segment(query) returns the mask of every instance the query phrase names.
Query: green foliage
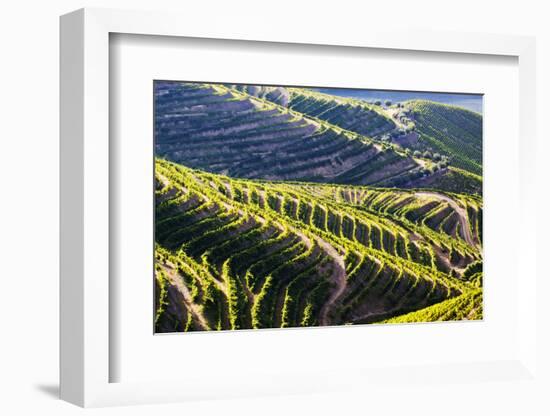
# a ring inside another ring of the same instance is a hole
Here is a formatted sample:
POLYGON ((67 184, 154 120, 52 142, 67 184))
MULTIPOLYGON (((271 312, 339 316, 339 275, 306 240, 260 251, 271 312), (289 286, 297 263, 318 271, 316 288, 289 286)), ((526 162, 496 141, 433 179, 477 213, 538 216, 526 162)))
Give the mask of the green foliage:
POLYGON ((464 271, 462 275, 463 279, 467 280, 471 280, 479 273, 483 271, 483 262, 481 261, 477 261, 468 265, 464 271))
MULTIPOLYGON (((262 90, 271 90, 267 87, 237 86, 215 84, 167 83, 156 97, 155 141, 157 155, 188 166, 242 178, 261 178, 283 180, 304 180, 326 182, 337 175, 338 182, 364 184, 386 182, 391 183, 396 175, 400 181, 416 168, 416 163, 401 149, 388 143, 381 147, 372 145, 381 142, 378 138, 395 129, 395 123, 379 108, 360 100, 342 98, 337 100, 331 96, 300 88, 288 88, 288 106, 281 105, 278 95, 273 102, 262 90)), ((238 198, 245 197, 237 188, 229 190, 238 198)))
POLYGON ((450 158, 451 165, 477 175, 481 175, 482 171, 482 117, 477 113, 457 107, 423 100, 414 100, 406 103, 407 108, 411 110, 417 131, 421 134, 424 146, 450 158))
MULTIPOLYGON (((462 238, 457 218, 442 199, 404 190, 294 182, 273 182, 236 179, 195 170, 158 159, 155 168, 157 179, 156 195, 157 281, 164 282, 166 269, 186 287, 181 305, 177 305, 177 296, 167 296, 161 283, 157 292, 157 314, 166 322, 172 322, 174 331, 308 326, 335 323, 363 323, 378 322, 467 294, 481 286, 481 273, 474 273, 467 282, 453 269, 481 260, 480 246, 469 246, 462 238), (344 292, 330 306, 326 306, 339 284, 336 275, 344 272, 344 292), (368 312, 371 306, 379 309, 384 312, 368 312), (338 272, 340 260, 345 268, 338 272)), ((466 195, 445 194, 467 208, 471 232, 478 233, 482 207, 479 198, 466 195)))

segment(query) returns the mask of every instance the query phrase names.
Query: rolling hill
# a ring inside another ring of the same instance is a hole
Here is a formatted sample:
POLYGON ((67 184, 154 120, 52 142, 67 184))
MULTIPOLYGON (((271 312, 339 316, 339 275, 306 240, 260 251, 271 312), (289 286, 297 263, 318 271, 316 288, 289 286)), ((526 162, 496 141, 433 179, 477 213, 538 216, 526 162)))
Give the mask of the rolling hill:
POLYGON ((482 134, 481 116, 477 113, 454 106, 423 100, 409 101, 402 105, 394 105, 387 107, 372 104, 358 99, 339 97, 299 88, 290 88, 289 107, 295 110, 353 132, 371 137, 380 141, 389 140, 403 150, 417 151, 421 153, 417 157, 434 158, 436 162, 441 160, 438 154, 448 158, 450 165, 421 176, 409 176, 409 181, 400 181, 396 184, 401 187, 426 187, 455 192, 482 193, 481 168, 482 134))
MULTIPOLYGON (((187 166, 234 177, 276 180, 294 180, 361 185, 396 186, 411 183, 431 173, 425 166, 434 164, 412 157, 408 152, 396 146, 376 141, 363 133, 381 133, 393 127, 391 120, 366 107, 358 107, 355 116, 362 120, 362 127, 352 131, 311 115, 293 110, 293 106, 302 108, 297 101, 297 91, 292 89, 289 107, 284 106, 288 92, 280 89, 254 88, 235 88, 225 85, 157 82, 155 92, 155 149, 156 155, 187 166)), ((326 112, 323 117, 351 128, 344 115, 347 107, 343 107, 329 118, 326 112)))
POLYGON ((423 100, 372 104, 355 98, 341 97, 304 88, 155 81, 155 332, 274 328, 376 323, 400 323, 441 320, 480 319, 483 315, 482 286, 483 274, 483 231, 481 115, 460 108, 423 100))
POLYGON ((155 164, 156 197, 155 247, 156 303, 155 327, 157 332, 285 327, 456 319, 478 319, 482 312, 481 291, 482 201, 478 196, 421 190, 392 189, 342 184, 238 179, 190 168, 159 158, 155 164))

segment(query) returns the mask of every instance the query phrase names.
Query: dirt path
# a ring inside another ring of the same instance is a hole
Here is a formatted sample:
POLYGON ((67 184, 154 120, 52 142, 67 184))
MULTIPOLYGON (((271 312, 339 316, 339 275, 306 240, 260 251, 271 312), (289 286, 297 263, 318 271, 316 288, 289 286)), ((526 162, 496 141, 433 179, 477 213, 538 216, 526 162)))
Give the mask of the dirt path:
POLYGON ((195 322, 205 330, 209 330, 209 325, 202 312, 202 308, 193 302, 191 294, 186 286, 183 281, 181 277, 174 269, 167 267, 163 265, 162 268, 166 273, 170 281, 177 289, 182 296, 184 301, 185 306, 195 319, 195 322))
POLYGON ((329 325, 328 313, 333 307, 336 301, 342 294, 346 288, 347 284, 346 278, 347 279, 344 260, 342 256, 337 252, 333 246, 320 238, 315 239, 320 246, 333 260, 333 271, 330 277, 331 281, 336 285, 336 288, 330 296, 328 300, 321 309, 320 314, 319 322, 321 326, 325 326, 329 325))
POLYGON ((163 175, 158 172, 156 172, 156 174, 159 180, 160 180, 164 187, 166 187, 170 186, 170 182, 168 178, 167 178, 163 175))
MULTIPOLYGON (((322 250, 330 257, 333 259, 333 271, 329 279, 335 284, 336 288, 322 308, 321 308, 319 321, 321 326, 325 326, 329 325, 328 313, 332 308, 339 297, 345 290, 347 282, 344 259, 331 244, 319 237, 313 237, 322 250)), ((298 230, 293 227, 290 229, 295 233, 305 242, 309 249, 311 246, 311 242, 308 237, 298 230)), ((281 195, 277 195, 281 211, 284 209, 283 206, 284 199, 281 195)), ((299 201, 293 200, 297 203, 299 201)))
POLYGON ((455 269, 451 263, 450 259, 445 254, 439 246, 435 244, 431 244, 432 248, 434 251, 436 255, 445 265, 449 270, 450 273, 453 269, 455 269))
POLYGON ((457 213, 459 217, 459 221, 461 225, 461 233, 463 238, 468 244, 472 246, 476 246, 476 243, 471 232, 468 218, 466 210, 457 204, 456 201, 445 195, 433 192, 416 192, 415 195, 420 197, 425 196, 435 198, 448 203, 457 213))

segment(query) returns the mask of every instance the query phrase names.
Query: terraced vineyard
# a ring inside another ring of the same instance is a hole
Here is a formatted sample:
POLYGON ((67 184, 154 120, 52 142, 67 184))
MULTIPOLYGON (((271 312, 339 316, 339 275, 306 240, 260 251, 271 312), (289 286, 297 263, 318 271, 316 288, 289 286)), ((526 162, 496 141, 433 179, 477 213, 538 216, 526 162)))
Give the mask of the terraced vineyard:
POLYGON ((421 134, 422 146, 449 156, 453 165, 476 175, 482 175, 482 118, 479 114, 458 107, 421 100, 415 100, 407 102, 406 106, 410 111, 417 130, 421 134))
POLYGON ((386 109, 357 99, 337 97, 308 90, 291 88, 290 93, 289 107, 353 132, 379 139, 389 139, 403 149, 427 152, 431 155, 439 153, 449 158, 451 167, 434 171, 427 175, 408 175, 406 180, 401 180, 393 183, 403 187, 424 187, 441 189, 445 191, 474 193, 481 194, 482 190, 481 172, 482 136, 481 116, 473 112, 452 106, 423 100, 413 100, 399 106, 386 109))
POLYGON ((480 262, 482 208, 479 198, 426 192, 384 190, 308 183, 280 183, 240 180, 194 170, 162 160, 156 160, 156 216, 157 330, 161 332, 213 329, 258 328, 380 322, 479 290, 479 277, 469 278, 463 274, 468 266, 480 262))
MULTIPOLYGON (((396 148, 375 142, 371 138, 356 132, 349 131, 324 121, 283 106, 285 99, 279 99, 283 93, 278 90, 246 89, 214 84, 157 83, 155 105, 156 155, 192 167, 241 178, 257 178, 275 180, 298 180, 322 182, 390 186, 419 178, 423 171, 422 163, 396 148)), ((388 128, 392 122, 369 111, 366 124, 373 127, 365 130, 388 128)))
POLYGON ((290 96, 289 107, 294 110, 325 121, 350 131, 369 136, 379 136, 396 128, 396 125, 393 120, 385 115, 374 105, 356 99, 337 97, 308 90, 293 88, 288 91, 290 91, 290 96))
POLYGON ((482 286, 482 228, 483 208, 480 177, 429 157, 412 155, 411 148, 386 138, 417 134, 420 118, 399 118, 408 107, 377 106, 354 99, 334 97, 305 89, 262 86, 155 82, 155 327, 157 332, 274 328, 356 324, 417 322, 483 318, 482 286))

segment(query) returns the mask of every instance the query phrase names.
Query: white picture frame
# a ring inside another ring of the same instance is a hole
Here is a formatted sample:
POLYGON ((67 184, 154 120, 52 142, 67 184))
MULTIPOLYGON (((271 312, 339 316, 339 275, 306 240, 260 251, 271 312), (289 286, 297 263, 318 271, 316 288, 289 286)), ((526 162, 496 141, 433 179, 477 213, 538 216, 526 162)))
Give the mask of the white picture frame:
POLYGON ((222 374, 206 391, 207 383, 196 374, 178 382, 110 383, 109 367, 115 358, 109 348, 110 297, 109 292, 110 259, 109 246, 110 211, 109 202, 110 167, 109 148, 109 35, 116 33, 142 35, 275 42, 285 44, 330 45, 337 47, 375 48, 394 50, 427 51, 442 53, 516 56, 519 63, 519 134, 522 144, 519 150, 520 176, 520 206, 518 254, 524 275, 517 291, 517 314, 520 325, 517 354, 504 361, 484 362, 457 365, 450 362, 404 370, 411 382, 428 380, 445 371, 466 382, 472 372, 485 373, 487 378, 537 382, 536 280, 541 277, 535 267, 536 218, 528 208, 536 203, 532 179, 535 168, 535 71, 535 40, 529 37, 459 33, 433 33, 407 29, 382 31, 355 28, 330 34, 313 26, 306 32, 292 26, 281 32, 276 24, 266 24, 245 34, 236 33, 231 22, 217 21, 216 25, 206 26, 201 20, 187 19, 176 14, 100 9, 82 9, 61 17, 61 280, 61 327, 60 350, 61 398, 80 406, 100 406, 192 400, 200 398, 252 396, 270 394, 334 391, 351 388, 346 379, 353 380, 360 387, 391 376, 403 377, 403 371, 383 366, 365 373, 343 369, 330 374, 331 381, 319 382, 312 374, 281 374, 276 377, 231 385, 231 379, 222 374))

